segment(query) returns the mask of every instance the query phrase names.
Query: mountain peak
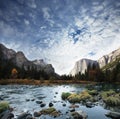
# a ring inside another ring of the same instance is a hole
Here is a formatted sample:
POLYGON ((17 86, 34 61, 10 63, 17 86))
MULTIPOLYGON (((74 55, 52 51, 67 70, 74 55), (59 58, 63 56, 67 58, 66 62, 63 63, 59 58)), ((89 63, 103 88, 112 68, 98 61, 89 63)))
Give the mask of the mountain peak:
POLYGON ((99 59, 98 60, 98 61, 93 60, 84 58, 85 59, 82 59, 76 62, 74 67, 71 71, 70 74, 74 76, 75 75, 79 73, 79 72, 84 73, 85 73, 85 70, 87 70, 88 65, 92 66, 93 64, 97 66, 98 67, 102 68, 108 64, 115 61, 115 60, 120 58, 120 48, 118 49, 113 51, 107 55, 105 55, 99 59))
POLYGON ((22 51, 15 52, 14 50, 6 48, 3 44, 0 44, 0 51, 2 54, 2 59, 5 60, 10 60, 17 66, 21 68, 23 65, 26 70, 27 70, 28 67, 32 68, 33 67, 38 69, 36 70, 43 70, 47 73, 49 74, 50 73, 54 73, 52 74, 56 73, 54 71, 54 67, 53 69, 52 65, 50 65, 46 63, 45 63, 43 59, 37 60, 32 61, 28 60, 22 51))

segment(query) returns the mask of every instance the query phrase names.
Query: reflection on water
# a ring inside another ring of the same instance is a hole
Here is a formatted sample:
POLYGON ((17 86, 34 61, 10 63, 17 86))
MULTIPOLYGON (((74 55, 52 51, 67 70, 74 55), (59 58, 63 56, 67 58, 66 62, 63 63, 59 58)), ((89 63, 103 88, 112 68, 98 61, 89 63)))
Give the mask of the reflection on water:
MULTIPOLYGON (((61 98, 62 91, 63 92, 80 92, 86 88, 84 86, 76 85, 62 85, 44 86, 35 86, 17 85, 10 85, 6 86, 0 86, 0 96, 1 94, 4 98, 4 100, 10 102, 11 107, 15 108, 13 113, 16 115, 19 115, 20 113, 28 111, 33 114, 35 111, 39 111, 42 109, 39 104, 36 103, 36 101, 40 100, 44 102, 47 105, 43 108, 47 108, 50 102, 51 102, 55 105, 54 106, 56 109, 61 111, 63 115, 62 115, 56 119, 66 119, 66 118, 69 114, 70 113, 66 114, 67 111, 69 111, 69 107, 71 104, 67 101, 63 101, 61 98), (63 107, 63 103, 67 104, 65 105, 67 106, 63 107)), ((80 104, 78 104, 79 106, 80 107, 75 109, 77 110, 81 110, 85 111, 88 115, 88 119, 97 119, 99 116, 99 119, 108 119, 105 115, 106 112, 108 112, 108 110, 103 108, 103 107, 99 105, 92 108, 87 108, 87 107, 80 104)), ((40 118, 46 117, 46 119, 52 119, 52 117, 47 116, 43 116, 40 118)))

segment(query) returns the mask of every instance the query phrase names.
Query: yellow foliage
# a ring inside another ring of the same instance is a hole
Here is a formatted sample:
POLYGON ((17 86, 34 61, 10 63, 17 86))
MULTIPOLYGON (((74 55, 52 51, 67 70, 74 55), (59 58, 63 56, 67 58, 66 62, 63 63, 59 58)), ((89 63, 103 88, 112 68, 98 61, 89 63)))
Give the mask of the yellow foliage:
POLYGON ((17 74, 19 72, 15 69, 17 68, 13 68, 11 73, 13 74, 17 74))
POLYGON ((12 79, 13 78, 17 78, 17 76, 18 72, 16 68, 13 68, 11 72, 12 79))

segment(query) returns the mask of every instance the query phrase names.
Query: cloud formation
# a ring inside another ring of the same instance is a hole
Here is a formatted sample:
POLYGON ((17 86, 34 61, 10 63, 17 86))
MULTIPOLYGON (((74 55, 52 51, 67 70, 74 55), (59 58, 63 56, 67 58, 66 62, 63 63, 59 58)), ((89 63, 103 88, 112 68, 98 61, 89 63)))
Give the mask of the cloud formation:
POLYGON ((76 61, 82 58, 90 58, 96 60, 102 56, 120 47, 120 17, 120 4, 119 0, 77 0, 49 0, 51 1, 45 0, 14 0, 16 1, 8 0, 1 0, 0 3, 0 42, 6 45, 10 48, 17 50, 15 51, 22 50, 26 54, 29 59, 44 59, 47 63, 52 63, 55 68, 56 72, 60 74, 69 73, 73 66, 76 61))

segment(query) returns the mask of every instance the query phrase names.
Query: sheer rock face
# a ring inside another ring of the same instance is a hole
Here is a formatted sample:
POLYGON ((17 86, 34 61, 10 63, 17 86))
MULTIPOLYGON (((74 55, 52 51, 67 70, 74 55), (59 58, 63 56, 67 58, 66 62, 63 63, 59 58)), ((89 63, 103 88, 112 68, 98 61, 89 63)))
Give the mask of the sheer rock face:
POLYGON ((70 74, 74 76, 74 75, 79 73, 80 72, 84 74, 88 67, 88 65, 92 67, 93 65, 98 66, 98 62, 93 60, 87 59, 82 59, 76 62, 74 67, 70 73, 70 74))
POLYGON ((105 55, 99 59, 97 60, 99 61, 96 61, 88 59, 82 59, 76 62, 74 67, 71 71, 70 74, 74 76, 75 75, 79 73, 79 72, 84 73, 85 73, 85 70, 87 70, 88 65, 92 66, 93 64, 100 67, 101 68, 110 63, 114 61, 118 58, 120 58, 120 48, 116 50, 107 55, 105 55))
POLYGON ((10 60, 16 65, 21 68, 24 67, 25 70, 27 70, 29 66, 29 68, 33 68, 33 67, 38 69, 36 70, 43 70, 47 73, 49 74, 53 74, 55 73, 54 69, 51 64, 49 64, 45 63, 43 59, 39 60, 37 60, 31 61, 26 58, 23 52, 20 51, 16 52, 14 50, 6 48, 3 44, 0 44, 0 52, 2 56, 2 59, 5 60, 10 60))
POLYGON ((114 61, 118 58, 120 58, 120 48, 116 50, 107 55, 104 56, 99 59, 98 61, 100 68, 101 68, 108 64, 109 63, 114 61))
POLYGON ((6 60, 8 59, 8 60, 14 57, 15 57, 16 52, 15 51, 11 49, 7 49, 4 45, 0 44, 0 49, 3 55, 3 57, 2 58, 6 60))

